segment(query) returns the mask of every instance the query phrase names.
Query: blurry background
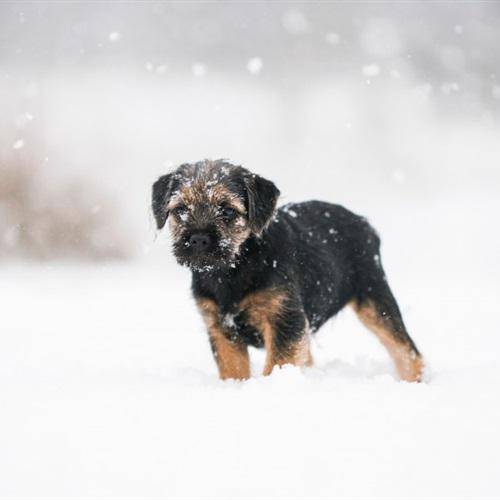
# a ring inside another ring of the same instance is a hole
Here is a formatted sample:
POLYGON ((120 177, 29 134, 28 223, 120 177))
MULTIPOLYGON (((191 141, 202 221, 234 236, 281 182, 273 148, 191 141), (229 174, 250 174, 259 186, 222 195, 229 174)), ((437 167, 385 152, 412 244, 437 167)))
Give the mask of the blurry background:
POLYGON ((498 193, 500 149, 500 5, 494 2, 103 2, 1 2, 0 8, 0 256, 7 257, 96 259, 138 257, 150 248, 154 235, 149 214, 149 189, 153 180, 180 162, 223 156, 276 180, 286 200, 318 198, 341 202, 374 218, 386 207, 390 213, 417 203, 426 206, 451 195, 468 205, 498 193))

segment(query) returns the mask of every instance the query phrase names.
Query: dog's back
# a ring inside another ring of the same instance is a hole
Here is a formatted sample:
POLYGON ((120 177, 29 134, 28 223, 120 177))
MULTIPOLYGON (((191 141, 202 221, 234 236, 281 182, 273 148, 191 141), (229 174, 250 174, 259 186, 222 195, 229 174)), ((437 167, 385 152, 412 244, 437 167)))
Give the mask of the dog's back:
POLYGON ((376 232, 363 217, 359 216, 339 205, 318 201, 287 204, 278 210, 278 218, 290 228, 295 250, 294 260, 297 266, 307 266, 307 272, 298 272, 305 311, 313 331, 317 329, 329 318, 335 314, 351 300, 362 299, 366 290, 371 286, 368 282, 374 273, 379 274, 377 268, 380 263, 379 247, 381 243, 376 232))

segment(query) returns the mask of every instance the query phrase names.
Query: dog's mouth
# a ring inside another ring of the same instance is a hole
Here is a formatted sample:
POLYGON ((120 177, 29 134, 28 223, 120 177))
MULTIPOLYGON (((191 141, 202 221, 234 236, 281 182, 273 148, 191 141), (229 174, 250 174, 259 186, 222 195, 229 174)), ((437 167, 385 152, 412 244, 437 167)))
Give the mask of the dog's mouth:
POLYGON ((179 264, 189 268, 192 270, 200 272, 208 272, 221 270, 236 266, 236 258, 215 258, 211 256, 193 256, 187 257, 183 255, 176 255, 176 259, 179 264))
POLYGON ((236 260, 236 256, 232 255, 229 248, 215 243, 210 247, 202 251, 195 248, 190 244, 188 239, 183 239, 175 242, 173 246, 174 256, 179 264, 200 272, 208 272, 222 269, 230 267, 234 267, 236 260))

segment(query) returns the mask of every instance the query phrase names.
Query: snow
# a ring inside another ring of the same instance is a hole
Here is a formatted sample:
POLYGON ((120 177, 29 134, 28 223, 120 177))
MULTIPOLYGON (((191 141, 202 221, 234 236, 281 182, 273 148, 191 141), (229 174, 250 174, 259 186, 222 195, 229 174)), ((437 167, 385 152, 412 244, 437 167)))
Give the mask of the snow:
POLYGON ((121 38, 121 34, 118 32, 114 31, 114 32, 109 33, 108 37, 109 41, 114 43, 115 42, 119 41, 121 38))
POLYGON ((403 183, 405 180, 405 174, 403 170, 399 168, 396 168, 392 173, 392 178, 398 183, 403 183))
POLYGON ((284 206, 286 207, 283 207, 283 211, 289 215, 294 218, 297 218, 298 216, 297 212, 289 207, 288 206, 284 206))
POLYGON ((206 75, 207 69, 206 71, 206 66, 202 63, 197 62, 192 65, 192 74, 196 77, 202 77, 206 75))
POLYGON ((333 46, 335 46, 339 44, 341 39, 339 34, 334 32, 327 32, 325 36, 325 41, 329 44, 333 46))
POLYGON ((165 74, 167 70, 167 66, 163 64, 162 65, 158 65, 155 70, 157 74, 161 75, 165 74))
POLYGON ((459 84, 456 82, 446 82, 441 85, 441 89, 443 93, 448 95, 449 94, 453 92, 457 92, 461 89, 460 88, 459 84))
POLYGON ((380 68, 378 65, 373 63, 374 64, 370 64, 363 66, 362 71, 362 72, 364 76, 371 76, 369 77, 378 76, 380 73, 380 68))
POLYGON ((258 75, 261 71, 263 67, 263 63, 262 59, 258 57, 255 57, 248 60, 247 67, 248 71, 253 75, 258 75))
POLYGON ((20 139, 18 139, 13 143, 12 148, 16 150, 20 149, 24 147, 24 140, 20 139))
POLYGON ((376 226, 382 234, 384 264, 410 330, 428 364, 425 384, 405 384, 394 379, 394 370, 385 352, 348 309, 313 337, 315 367, 302 371, 288 366, 266 378, 257 375, 263 364, 263 352, 252 350, 254 378, 245 382, 219 382, 204 329, 189 291, 189 272, 173 263, 167 243, 158 239, 148 256, 132 263, 99 265, 9 263, 0 267, 0 298, 2 305, 0 364, 0 471, 0 496, 65 497, 77 496, 199 498, 352 498, 369 497, 392 498, 482 498, 499 496, 500 396, 498 316, 499 236, 490 232, 487 245, 482 242, 492 221, 487 215, 498 212, 499 200, 469 196, 465 205, 462 197, 379 212, 376 226))
POLYGON ((399 71, 394 69, 393 68, 390 72, 390 76, 395 79, 400 79, 401 77, 401 75, 399 71))
POLYGON ((302 11, 298 9, 290 9, 285 12, 282 18, 282 22, 283 26, 287 32, 293 35, 302 35, 307 33, 311 30, 311 26, 308 20, 302 11))
POLYGON ((446 45, 440 48, 440 58, 442 63, 445 68, 451 71, 462 71, 466 63, 466 57, 464 53, 458 46, 452 45, 446 45))
POLYGON ((359 32, 361 46, 366 53, 374 57, 381 58, 387 58, 396 56, 400 54, 404 47, 399 27, 391 20, 387 18, 369 18, 366 22, 365 28, 359 32))

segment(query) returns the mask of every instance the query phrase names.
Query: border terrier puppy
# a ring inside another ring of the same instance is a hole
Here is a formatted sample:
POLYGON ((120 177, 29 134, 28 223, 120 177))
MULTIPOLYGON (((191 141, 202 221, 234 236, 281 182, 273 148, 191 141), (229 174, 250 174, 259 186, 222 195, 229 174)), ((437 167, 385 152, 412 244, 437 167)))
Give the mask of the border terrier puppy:
POLYGON ((192 270, 192 291, 207 327, 211 347, 222 379, 247 379, 250 375, 248 346, 264 347, 266 351, 264 374, 270 374, 275 366, 290 365, 311 366, 310 335, 348 304, 352 305, 363 324, 375 334, 391 355, 401 379, 408 381, 420 381, 423 365, 421 356, 405 327, 398 305, 389 287, 381 262, 379 236, 365 219, 338 205, 317 201, 289 204, 275 210, 280 192, 272 182, 224 160, 205 160, 192 164, 183 164, 174 171, 159 178, 152 187, 152 207, 158 229, 162 229, 168 219, 176 260, 192 270))

